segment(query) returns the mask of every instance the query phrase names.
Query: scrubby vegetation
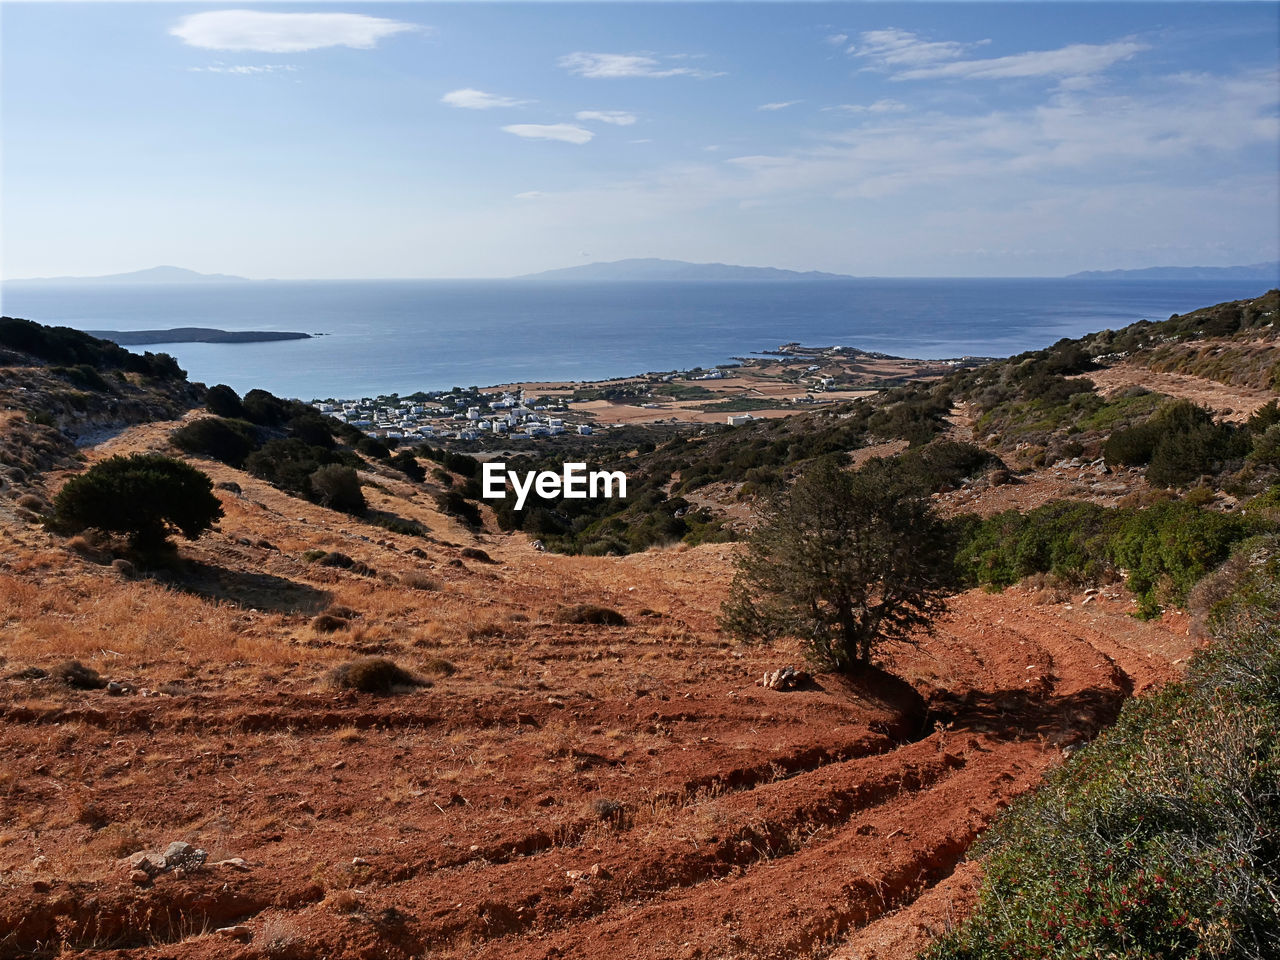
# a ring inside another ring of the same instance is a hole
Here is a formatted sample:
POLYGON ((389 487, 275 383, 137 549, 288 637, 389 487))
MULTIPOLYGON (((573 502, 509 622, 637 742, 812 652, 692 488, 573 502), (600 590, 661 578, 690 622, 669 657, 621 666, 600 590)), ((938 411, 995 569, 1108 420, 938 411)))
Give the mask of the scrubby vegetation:
POLYGON ((428 685, 425 681, 408 672, 389 659, 377 657, 361 657, 332 669, 329 676, 331 683, 340 689, 350 689, 365 693, 384 694, 406 691, 428 685))
POLYGON ((1224 514, 1184 501, 1167 500, 1146 507, 1108 508, 1084 502, 1058 501, 1025 513, 1010 511, 982 520, 963 518, 956 522, 960 541, 957 564, 972 583, 998 589, 1035 574, 1048 574, 1068 584, 1081 584, 1127 573, 1127 584, 1138 600, 1141 616, 1158 615, 1162 604, 1183 603, 1196 582, 1225 560, 1235 545, 1274 526, 1261 510, 1246 510, 1243 515, 1224 514))
POLYGON ((116 369, 162 380, 184 379, 186 375, 169 354, 146 352, 140 355, 127 350, 113 343, 67 327, 43 325, 32 321, 0 316, 0 347, 22 352, 53 364, 71 368, 70 376, 94 381, 95 371, 116 369))
POLYGON ((827 458, 812 466, 789 491, 777 498, 737 559, 737 572, 722 611, 721 626, 743 640, 767 641, 790 636, 806 641, 813 659, 824 667, 845 672, 870 665, 873 653, 883 642, 905 640, 947 608, 945 598, 953 586, 953 550, 948 530, 912 478, 896 461, 874 460, 857 472, 846 471, 838 459, 827 458))
POLYGON ((242 401, 231 388, 220 384, 208 392, 208 409, 239 417, 214 416, 197 419, 173 432, 172 443, 185 452, 205 456, 247 471, 291 493, 344 512, 362 515, 367 507, 355 470, 363 464, 359 457, 340 443, 352 444, 365 439, 359 431, 321 415, 306 405, 283 400, 261 390, 250 390, 242 401))
POLYGON ((608 626, 625 626, 629 623, 624 616, 615 610, 598 605, 584 604, 579 604, 563 608, 557 612, 556 617, 557 622, 569 624, 584 624, 608 626))
POLYGON ((127 536, 135 547, 156 548, 175 530, 188 539, 196 539, 222 516, 222 508, 208 476, 185 463, 156 454, 133 454, 129 456, 115 456, 96 464, 84 473, 67 481, 54 499, 49 525, 60 532, 70 534, 91 528, 127 536))
POLYGON ((1216 643, 1192 661, 1187 680, 1126 704, 1116 726, 1058 770, 1037 793, 1018 802, 979 846, 986 855, 984 885, 977 913, 928 952, 929 960, 1004 960, 1011 957, 1269 958, 1280 955, 1280 651, 1280 554, 1275 537, 1251 544, 1236 588, 1209 612, 1216 643))

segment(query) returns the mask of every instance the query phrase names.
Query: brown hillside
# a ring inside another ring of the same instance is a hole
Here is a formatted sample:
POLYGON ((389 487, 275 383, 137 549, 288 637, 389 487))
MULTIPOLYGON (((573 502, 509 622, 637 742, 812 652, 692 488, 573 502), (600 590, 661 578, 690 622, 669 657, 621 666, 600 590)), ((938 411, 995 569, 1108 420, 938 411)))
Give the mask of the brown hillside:
MULTIPOLYGON (((157 575, 122 569, 94 541, 54 538, 6 499, 0 557, 0 956, 261 957, 533 957, 908 956, 965 907, 975 874, 957 867, 977 832, 1071 748, 1111 720, 1125 696, 1173 676, 1192 646, 1183 617, 1139 623, 1122 593, 1075 598, 1019 590, 961 595, 935 633, 889 663, 930 698, 937 722, 925 731, 907 729, 889 704, 826 675, 811 689, 776 693, 754 683, 766 671, 801 660, 800 650, 733 646, 714 626, 731 574, 732 544, 657 551, 617 559, 539 554, 522 535, 472 534, 435 510, 430 489, 372 473, 364 490, 372 507, 424 525, 426 537, 401 536, 291 497, 242 472, 208 461, 191 462, 241 491, 218 490, 226 514, 216 530, 180 547, 181 568, 157 575), (383 696, 333 688, 327 674, 358 655, 387 657, 430 685, 383 696), (78 690, 42 674, 77 659, 119 688, 78 690), (623 614, 626 627, 565 623, 564 607, 599 604, 623 614), (198 847, 163 864, 131 855, 162 851, 175 840, 198 847), (305 552, 346 553, 351 569, 306 562, 305 552), (481 548, 495 564, 462 552, 481 548)), ((134 427, 84 452, 90 459, 167 446, 172 422, 134 427)), ((47 500, 62 478, 54 472, 32 481, 47 500)))

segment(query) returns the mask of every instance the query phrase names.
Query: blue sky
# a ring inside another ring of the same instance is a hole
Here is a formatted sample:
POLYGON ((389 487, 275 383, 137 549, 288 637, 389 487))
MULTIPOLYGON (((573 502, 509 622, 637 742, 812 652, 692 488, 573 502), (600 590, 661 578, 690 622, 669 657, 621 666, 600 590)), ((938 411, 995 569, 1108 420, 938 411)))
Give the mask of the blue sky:
POLYGON ((589 261, 651 256, 890 276, 1037 276, 1097 268, 1248 263, 1280 257, 1278 4, 469 3, 79 4, 9 2, 3 4, 3 276, 93 275, 169 263, 209 272, 285 278, 506 276, 589 261))

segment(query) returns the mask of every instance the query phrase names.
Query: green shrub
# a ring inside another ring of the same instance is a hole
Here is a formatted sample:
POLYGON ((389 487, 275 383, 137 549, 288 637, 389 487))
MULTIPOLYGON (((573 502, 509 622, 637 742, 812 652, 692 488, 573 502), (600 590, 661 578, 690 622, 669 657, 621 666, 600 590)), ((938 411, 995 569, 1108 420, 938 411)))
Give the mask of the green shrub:
POLYGON ((216 416, 232 419, 243 419, 247 416, 239 396, 232 388, 224 384, 217 384, 207 391, 205 401, 207 410, 216 416))
POLYGON ((1227 558, 1233 545, 1259 529, 1244 518, 1197 508, 1185 502, 1167 501, 1130 514, 1123 519, 1108 544, 1108 552, 1116 566, 1127 569, 1129 589, 1138 597, 1141 615, 1148 616, 1158 614, 1160 601, 1182 602, 1198 580, 1227 558))
POLYGON ((138 547, 155 547, 162 543, 173 529, 192 541, 221 518, 223 512, 208 476, 185 463, 156 454, 133 454, 128 456, 118 455, 97 464, 84 473, 67 481, 54 499, 51 524, 61 532, 74 533, 90 528, 127 535, 138 547))
POLYGON ((460 492, 451 489, 436 498, 436 502, 439 509, 446 514, 457 517, 472 526, 479 526, 483 522, 478 506, 464 497, 460 492))
POLYGON ((592 604, 579 604, 563 608, 556 613, 556 620, 561 623, 570 624, 584 624, 610 626, 628 626, 628 621, 622 614, 612 609, 592 604))
POLYGON ((237 468, 242 467, 250 454, 257 448, 258 442, 252 426, 244 421, 222 419, 218 417, 206 417, 191 422, 175 430, 170 437, 175 446, 188 453, 206 456, 237 468))
POLYGON ((110 385, 95 368, 87 364, 77 364, 70 367, 59 366, 51 368, 51 372, 61 376, 82 389, 104 392, 112 392, 110 385))
POLYGON ((334 686, 366 693, 387 694, 406 691, 429 684, 413 675, 388 659, 376 657, 362 657, 334 668, 329 675, 334 686))
POLYGON ((1251 565, 1214 619, 1215 643, 1193 659, 1187 681, 1126 703, 1116 726, 1050 776, 1037 793, 1019 799, 976 848, 985 855, 983 885, 976 913, 924 954, 930 960, 1004 960, 1008 958, 1162 958, 1166 960, 1274 957, 1280 955, 1280 672, 1280 563, 1273 551, 1251 565))
POLYGON ((426 479, 426 472, 412 452, 404 450, 391 457, 389 463, 412 481, 420 483, 426 479))
POLYGON ((289 415, 289 404, 264 390, 252 389, 246 393, 242 401, 245 416, 254 423, 263 426, 276 426, 282 424, 289 415))
POLYGON ((367 508, 356 471, 350 467, 340 464, 328 464, 317 469, 309 476, 309 486, 317 502, 323 506, 351 514, 363 514, 367 508))

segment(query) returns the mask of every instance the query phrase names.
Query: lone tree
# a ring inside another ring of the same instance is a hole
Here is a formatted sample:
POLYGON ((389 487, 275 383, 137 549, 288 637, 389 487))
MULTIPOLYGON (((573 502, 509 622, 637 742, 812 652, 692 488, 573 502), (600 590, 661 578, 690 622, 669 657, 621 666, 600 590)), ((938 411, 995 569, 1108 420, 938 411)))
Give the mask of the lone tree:
POLYGON ((721 614, 721 627, 742 639, 767 641, 791 635, 809 643, 814 661, 843 673, 853 672, 870 665, 874 649, 884 641, 905 640, 944 610, 952 574, 954 553, 946 525, 934 513, 919 484, 907 479, 892 461, 874 460, 855 473, 844 468, 838 458, 823 458, 774 502, 737 561, 737 572, 721 614))
POLYGON ((54 499, 51 516, 53 526, 70 534, 91 527, 128 536, 135 547, 156 548, 175 530, 190 540, 196 539, 222 516, 223 512, 208 475, 183 462, 157 454, 133 454, 128 456, 118 455, 95 465, 86 472, 67 481, 54 499))

